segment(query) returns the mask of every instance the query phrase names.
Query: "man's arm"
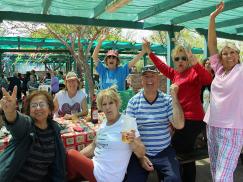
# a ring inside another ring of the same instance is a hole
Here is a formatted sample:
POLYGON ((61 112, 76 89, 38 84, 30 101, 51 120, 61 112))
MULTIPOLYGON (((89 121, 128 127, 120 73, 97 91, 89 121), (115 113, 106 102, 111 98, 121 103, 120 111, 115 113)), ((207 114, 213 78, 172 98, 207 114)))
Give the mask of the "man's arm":
POLYGON ((175 127, 177 129, 182 129, 184 126, 185 121, 184 116, 184 114, 182 108, 180 104, 177 96, 179 88, 178 85, 174 84, 172 84, 171 87, 170 91, 172 98, 173 117, 173 121, 172 123, 173 127, 175 127))

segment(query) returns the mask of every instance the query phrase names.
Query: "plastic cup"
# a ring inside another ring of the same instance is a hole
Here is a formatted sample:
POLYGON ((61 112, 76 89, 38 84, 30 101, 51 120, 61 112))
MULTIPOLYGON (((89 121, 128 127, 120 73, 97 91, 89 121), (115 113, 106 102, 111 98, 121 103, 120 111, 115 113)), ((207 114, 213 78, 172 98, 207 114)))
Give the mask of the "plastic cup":
POLYGON ((136 126, 136 118, 134 118, 128 115, 123 115, 123 116, 122 133, 121 131, 122 135, 122 142, 126 143, 130 143, 129 142, 127 138, 127 136, 128 132, 132 132, 130 131, 135 130, 136 126))
POLYGON ((78 116, 76 114, 79 112, 76 110, 71 110, 72 120, 74 122, 78 120, 78 116))

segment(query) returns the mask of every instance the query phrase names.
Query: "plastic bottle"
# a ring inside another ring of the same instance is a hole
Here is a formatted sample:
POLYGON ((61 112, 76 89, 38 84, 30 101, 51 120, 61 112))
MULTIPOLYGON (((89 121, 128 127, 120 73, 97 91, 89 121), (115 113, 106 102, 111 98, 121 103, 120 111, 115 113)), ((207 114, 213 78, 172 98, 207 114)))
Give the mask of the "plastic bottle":
POLYGON ((98 110, 96 101, 96 97, 94 94, 93 96, 91 108, 91 120, 93 124, 97 124, 98 122, 98 110))

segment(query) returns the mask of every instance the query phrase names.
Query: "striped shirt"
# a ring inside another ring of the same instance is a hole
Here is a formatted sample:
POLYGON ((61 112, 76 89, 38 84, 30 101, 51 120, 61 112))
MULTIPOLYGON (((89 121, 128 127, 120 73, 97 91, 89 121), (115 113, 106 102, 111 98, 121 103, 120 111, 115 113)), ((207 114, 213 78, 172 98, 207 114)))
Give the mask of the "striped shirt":
POLYGON ((169 124, 172 119, 173 112, 172 111, 172 100, 170 96, 159 91, 157 97, 153 103, 149 103, 144 97, 144 91, 141 91, 135 95, 128 103, 126 113, 136 119, 141 139, 146 148, 146 154, 151 155, 149 156, 154 156, 161 151, 169 146, 171 141, 170 130, 169 124))
POLYGON ((54 130, 49 126, 48 127, 48 128, 43 130, 36 127, 36 140, 33 146, 30 150, 30 152, 21 170, 20 171, 16 176, 14 182, 26 182, 30 181, 39 182, 47 181, 48 171, 48 167, 53 163, 55 156, 54 130))

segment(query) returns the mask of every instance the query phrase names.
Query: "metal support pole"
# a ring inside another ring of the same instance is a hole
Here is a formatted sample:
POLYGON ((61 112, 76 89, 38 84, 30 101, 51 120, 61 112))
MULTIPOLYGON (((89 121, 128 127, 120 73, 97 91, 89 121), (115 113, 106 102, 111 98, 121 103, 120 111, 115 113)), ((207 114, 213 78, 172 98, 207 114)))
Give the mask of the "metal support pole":
POLYGON ((2 59, 2 54, 4 53, 0 52, 0 76, 4 75, 3 74, 3 69, 2 64, 3 66, 2 59))
POLYGON ((147 55, 146 53, 143 57, 144 62, 144 66, 148 65, 147 64, 147 59, 146 55, 147 55))
POLYGON ((204 58, 208 58, 209 56, 208 43, 208 39, 207 35, 204 35, 204 51, 203 49, 204 58))
MULTIPOLYGON (((167 34, 167 62, 168 66, 174 67, 173 62, 171 55, 171 53, 174 47, 175 47, 175 42, 174 44, 175 38, 175 36, 174 31, 168 31, 167 34)), ((167 77, 167 83, 166 81, 167 85, 166 85, 167 87, 167 93, 171 92, 170 91, 170 88, 171 82, 167 77)))

